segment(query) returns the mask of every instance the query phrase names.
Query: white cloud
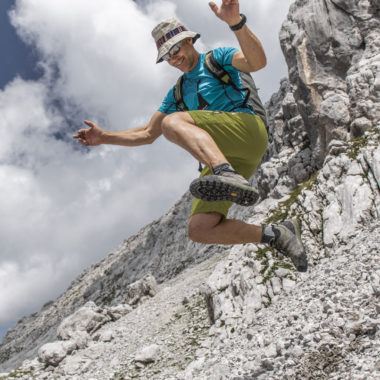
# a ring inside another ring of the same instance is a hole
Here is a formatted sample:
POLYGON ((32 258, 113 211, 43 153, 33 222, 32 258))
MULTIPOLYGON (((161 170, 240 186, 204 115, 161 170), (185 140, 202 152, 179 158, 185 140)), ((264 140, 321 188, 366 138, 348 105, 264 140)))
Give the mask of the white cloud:
POLYGON ((142 13, 131 0, 113 0, 106 3, 98 0, 64 1, 45 2, 40 0, 26 1, 19 1, 19 10, 13 14, 13 22, 25 38, 35 43, 44 60, 57 65, 60 76, 59 80, 55 85, 55 90, 59 95, 68 99, 85 108, 88 113, 106 114, 111 126, 120 128, 120 124, 129 124, 131 116, 136 115, 136 103, 139 104, 139 113, 150 113, 167 90, 162 73, 168 67, 158 66, 154 63, 156 53, 152 44, 151 30, 156 23, 142 13))
MULTIPOLYGON (((24 314, 37 310, 50 298, 56 297, 82 269, 103 257, 124 239, 163 213, 183 194, 192 178, 197 175, 197 163, 185 152, 161 138, 153 145, 133 149, 109 146, 96 147, 89 150, 76 146, 66 139, 56 139, 57 133, 67 138, 74 127, 66 120, 75 120, 78 128, 82 126, 81 116, 95 121, 99 120, 106 129, 125 129, 144 124, 160 104, 167 91, 180 74, 165 64, 155 65, 156 52, 151 35, 153 26, 163 18, 177 15, 190 28, 203 34, 196 47, 201 50, 213 48, 218 44, 238 45, 228 27, 216 19, 205 0, 182 0, 140 1, 141 8, 131 0, 18 0, 11 19, 20 35, 38 50, 45 75, 39 82, 29 82, 16 78, 0 91, 0 120, 2 132, 0 147, 0 238, 2 244, 0 256, 0 325, 9 323, 24 314)), ((257 74, 256 79, 271 93, 277 89, 280 77, 285 74, 284 62, 277 59, 279 53, 277 33, 291 0, 255 2, 251 0, 241 0, 241 11, 247 15, 251 27, 263 41, 269 60, 268 68, 257 74)))
POLYGON ((33 136, 45 134, 49 126, 49 119, 43 100, 46 95, 46 88, 41 84, 34 82, 25 82, 17 77, 13 82, 8 85, 4 91, 0 91, 0 104, 2 124, 2 138, 0 141, 0 161, 4 161, 27 150, 34 148, 26 141, 27 133, 33 136))

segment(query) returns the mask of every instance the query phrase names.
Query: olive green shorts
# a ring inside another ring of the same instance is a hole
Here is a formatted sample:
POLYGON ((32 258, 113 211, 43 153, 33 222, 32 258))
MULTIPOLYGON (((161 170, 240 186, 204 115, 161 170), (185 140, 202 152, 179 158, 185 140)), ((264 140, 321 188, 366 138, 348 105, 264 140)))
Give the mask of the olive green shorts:
MULTIPOLYGON (((248 180, 256 170, 261 160, 265 153, 268 143, 268 138, 266 128, 262 120, 259 116, 241 112, 237 113, 214 111, 188 111, 198 127, 208 132, 234 169, 248 180)), ((233 203, 228 201, 213 202, 209 202, 194 198, 191 211, 191 215, 208 212, 217 212, 227 217, 228 211, 233 203)), ((212 174, 211 170, 206 166, 201 173, 200 177, 212 174)))

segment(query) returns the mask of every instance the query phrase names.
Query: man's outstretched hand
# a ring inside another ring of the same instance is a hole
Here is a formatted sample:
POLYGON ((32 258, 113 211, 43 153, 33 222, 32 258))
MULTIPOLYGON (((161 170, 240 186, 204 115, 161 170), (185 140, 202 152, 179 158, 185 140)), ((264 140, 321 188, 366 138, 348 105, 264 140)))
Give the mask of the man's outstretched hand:
POLYGON ((210 7, 217 17, 226 22, 230 26, 236 25, 241 21, 241 17, 239 11, 239 0, 222 0, 221 6, 219 7, 213 2, 209 2, 210 7))
POLYGON ((85 120, 84 122, 88 127, 89 125, 89 129, 80 129, 76 135, 73 135, 73 138, 78 140, 81 143, 86 146, 95 146, 99 145, 103 143, 103 130, 96 124, 90 121, 85 120))

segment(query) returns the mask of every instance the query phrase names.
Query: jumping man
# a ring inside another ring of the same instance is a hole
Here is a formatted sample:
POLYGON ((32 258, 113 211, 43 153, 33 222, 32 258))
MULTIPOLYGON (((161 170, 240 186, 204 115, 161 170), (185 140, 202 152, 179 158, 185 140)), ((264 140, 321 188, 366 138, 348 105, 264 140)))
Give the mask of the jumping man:
POLYGON ((181 80, 181 86, 175 85, 170 89, 158 110, 153 115, 147 125, 122 131, 112 132, 103 131, 99 126, 90 121, 84 121, 89 129, 81 129, 73 137, 85 146, 94 146, 102 144, 112 144, 124 146, 135 146, 152 143, 162 134, 170 141, 180 146, 205 165, 199 178, 190 183, 190 191, 194 197, 188 227, 189 239, 204 244, 233 244, 256 243, 269 244, 291 259, 298 271, 305 272, 307 268, 307 258, 301 241, 299 227, 297 221, 285 221, 281 223, 264 226, 257 226, 234 219, 228 219, 227 215, 232 202, 245 206, 253 205, 258 200, 258 192, 249 184, 248 180, 256 170, 267 148, 268 138, 263 120, 256 113, 253 105, 248 102, 242 85, 240 72, 254 72, 266 67, 266 55, 259 40, 246 24, 247 18, 239 12, 239 0, 223 0, 219 8, 213 1, 209 3, 211 10, 231 28, 239 43, 241 50, 230 47, 223 47, 212 50, 212 54, 218 65, 226 71, 232 80, 232 85, 222 83, 207 67, 205 62, 206 54, 199 52, 193 47, 200 35, 187 29, 182 22, 174 18, 164 20, 153 29, 152 34, 158 50, 157 63, 165 61, 184 73, 181 80))

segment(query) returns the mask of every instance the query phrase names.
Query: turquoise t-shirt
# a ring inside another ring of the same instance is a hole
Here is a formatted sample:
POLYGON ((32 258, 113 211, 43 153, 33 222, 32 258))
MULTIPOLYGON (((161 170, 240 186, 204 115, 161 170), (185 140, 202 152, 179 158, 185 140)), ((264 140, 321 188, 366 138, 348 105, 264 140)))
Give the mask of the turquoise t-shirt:
MULTIPOLYGON (((182 84, 183 99, 189 110, 197 110, 199 109, 217 111, 236 112, 244 112, 254 114, 249 108, 243 107, 246 92, 238 91, 231 86, 223 84, 216 78, 211 73, 205 65, 204 60, 206 53, 200 54, 198 65, 193 70, 183 75, 183 86, 182 84)), ((232 57, 238 49, 230 47, 213 49, 213 53, 216 60, 230 75, 235 84, 241 89, 242 87, 239 71, 232 66, 232 57)), ((168 114, 177 112, 176 103, 174 96, 174 85, 169 91, 158 111, 168 114)))

